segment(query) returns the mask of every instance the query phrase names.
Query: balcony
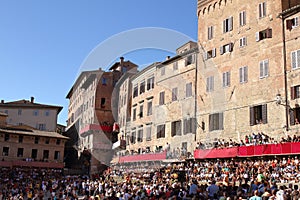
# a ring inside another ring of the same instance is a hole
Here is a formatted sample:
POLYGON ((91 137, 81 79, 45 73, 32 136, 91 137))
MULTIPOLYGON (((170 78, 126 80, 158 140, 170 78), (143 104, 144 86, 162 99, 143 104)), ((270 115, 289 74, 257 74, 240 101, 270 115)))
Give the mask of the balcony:
POLYGON ((80 135, 83 137, 93 132, 94 131, 102 131, 106 133, 111 133, 113 130, 113 125, 109 125, 108 123, 108 125, 104 124, 100 125, 95 124, 91 124, 84 127, 84 128, 80 130, 80 135))
POLYGON ((119 157, 119 163, 137 162, 144 161, 156 161, 165 160, 167 157, 167 152, 165 151, 158 153, 151 153, 141 154, 133 155, 123 156, 119 157))

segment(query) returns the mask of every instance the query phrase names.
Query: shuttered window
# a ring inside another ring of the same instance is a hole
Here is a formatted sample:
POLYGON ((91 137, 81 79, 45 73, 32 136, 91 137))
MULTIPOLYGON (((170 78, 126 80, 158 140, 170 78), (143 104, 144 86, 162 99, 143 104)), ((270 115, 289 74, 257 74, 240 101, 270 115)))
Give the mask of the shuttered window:
POLYGON ((229 32, 233 30, 233 17, 230 17, 226 19, 223 21, 223 33, 225 33, 229 32))
POLYGON ((213 30, 214 30, 213 26, 209 26, 208 29, 208 40, 211 40, 213 37, 213 30))
POLYGON ((291 63, 292 69, 296 69, 300 68, 300 48, 299 50, 291 52, 291 63))
POLYGON ((290 125, 297 125, 299 124, 300 116, 300 107, 294 107, 296 108, 290 109, 289 113, 290 111, 289 115, 290 113, 290 125))
POLYGON ((243 11, 239 13, 239 22, 240 26, 242 26, 246 25, 246 11, 243 11))
POLYGON ((139 142, 143 142, 143 129, 142 128, 138 130, 138 136, 137 141, 139 142))
POLYGON ((259 11, 258 9, 259 14, 259 18, 267 17, 266 16, 266 2, 261 2, 263 3, 259 3, 259 11))
POLYGON ((291 87, 291 99, 293 100, 299 98, 300 98, 300 85, 295 86, 291 87))
POLYGON ((183 134, 191 133, 195 133, 196 131, 196 119, 194 118, 187 118, 189 119, 184 119, 183 124, 183 134))
POLYGON ((160 92, 159 99, 159 105, 164 105, 165 101, 165 92, 163 91, 164 92, 160 92))
POLYGON ((177 100, 178 92, 178 88, 173 88, 172 91, 172 101, 176 101, 177 100))
POLYGON ((171 123, 171 135, 172 137, 177 135, 178 136, 182 135, 181 134, 181 121, 175 121, 171 123))
POLYGON ((165 136, 165 125, 158 125, 157 128, 157 139, 160 138, 164 138, 165 136))
POLYGON ((209 117, 209 131, 219 130, 223 130, 224 129, 223 124, 223 113, 216 113, 214 114, 210 114, 209 117))
POLYGON ((240 68, 239 69, 240 83, 246 83, 248 80, 248 67, 246 66, 244 66, 240 68))
POLYGON ((148 125, 146 128, 146 141, 150 141, 151 139, 151 128, 152 130, 151 125, 148 125))
POLYGON ((229 87, 230 85, 230 71, 226 72, 224 72, 223 75, 223 87, 229 87))
POLYGON ((260 67, 260 78, 264 78, 268 76, 269 74, 269 62, 268 60, 265 60, 261 61, 259 65, 260 67))
POLYGON ((250 107, 250 126, 251 126, 259 124, 264 124, 268 123, 267 118, 267 104, 263 104, 265 105, 261 105, 250 107))
POLYGON ((208 92, 212 92, 214 89, 214 76, 209 76, 211 77, 207 77, 206 90, 208 92))

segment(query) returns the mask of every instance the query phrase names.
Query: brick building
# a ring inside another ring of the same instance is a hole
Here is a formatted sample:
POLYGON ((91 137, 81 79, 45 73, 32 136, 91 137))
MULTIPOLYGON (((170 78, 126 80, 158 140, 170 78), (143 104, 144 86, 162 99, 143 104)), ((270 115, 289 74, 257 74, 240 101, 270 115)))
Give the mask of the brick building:
POLYGON ((86 71, 82 72, 68 93, 67 97, 69 100, 68 123, 66 133, 68 137, 72 138, 66 146, 66 152, 69 155, 67 164, 68 168, 74 166, 74 162, 77 160, 77 164, 80 165, 84 164, 87 170, 91 170, 91 174, 102 170, 102 167, 109 164, 112 154, 112 143, 118 140, 118 132, 113 131, 113 125, 115 121, 112 110, 116 103, 112 101, 112 95, 116 84, 123 74, 131 70, 136 70, 137 66, 133 63, 129 61, 125 61, 123 57, 121 57, 119 62, 114 63, 107 72, 101 69, 92 71, 86 71))
POLYGON ((237 140, 244 139, 244 136, 252 133, 263 132, 278 139, 284 136, 287 131, 291 132, 290 125, 292 124, 289 117, 290 107, 295 107, 295 103, 290 94, 294 94, 292 87, 296 93, 299 79, 293 78, 298 72, 298 67, 296 60, 299 43, 294 42, 299 34, 296 19, 291 22, 291 30, 287 31, 283 22, 299 17, 298 10, 286 20, 282 20, 280 16, 292 9, 296 10, 299 5, 299 1, 263 0, 248 1, 234 0, 198 0, 198 42, 201 50, 199 66, 198 91, 198 122, 203 122, 203 129, 198 129, 198 133, 203 141, 211 141, 217 138, 233 138, 237 140))

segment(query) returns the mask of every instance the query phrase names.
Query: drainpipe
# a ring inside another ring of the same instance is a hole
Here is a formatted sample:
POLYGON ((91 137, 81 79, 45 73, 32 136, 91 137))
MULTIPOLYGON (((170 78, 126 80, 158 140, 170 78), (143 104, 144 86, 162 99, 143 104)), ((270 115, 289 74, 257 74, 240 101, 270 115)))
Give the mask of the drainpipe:
POLYGON ((282 21, 282 30, 283 48, 283 58, 284 76, 284 81, 285 99, 285 108, 286 126, 286 131, 289 131, 289 108, 288 93, 287 76, 287 69, 286 62, 287 64, 286 51, 286 46, 285 29, 285 22, 284 24, 285 19, 282 15, 281 19, 282 21))

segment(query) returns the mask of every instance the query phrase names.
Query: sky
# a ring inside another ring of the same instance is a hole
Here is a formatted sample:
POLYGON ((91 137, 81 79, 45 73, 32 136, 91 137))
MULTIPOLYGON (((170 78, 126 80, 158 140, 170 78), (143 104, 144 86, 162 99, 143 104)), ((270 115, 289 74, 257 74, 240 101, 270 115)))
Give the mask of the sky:
MULTIPOLYGON (((58 123, 66 125, 68 106, 68 100, 66 96, 76 79, 89 55, 102 44, 118 35, 131 30, 142 29, 149 27, 171 30, 197 40, 197 0, 154 0, 150 1, 140 0, 91 0, 87 1, 81 0, 76 1, 72 0, 28 0, 24 1, 10 0, 0 0, 0 99, 6 102, 29 98, 34 95, 36 103, 64 106, 58 118, 58 123)), ((114 58, 122 56, 140 66, 146 66, 151 63, 164 60, 167 55, 174 55, 174 52, 157 49, 145 48, 146 49, 123 53, 117 52, 114 58)), ((109 66, 100 66, 94 62, 94 69, 101 68, 108 70, 109 66)), ((127 45, 125 34, 122 41, 118 40, 120 46, 127 45)))

